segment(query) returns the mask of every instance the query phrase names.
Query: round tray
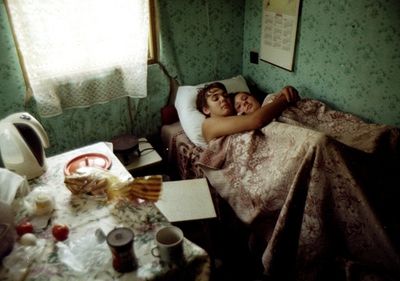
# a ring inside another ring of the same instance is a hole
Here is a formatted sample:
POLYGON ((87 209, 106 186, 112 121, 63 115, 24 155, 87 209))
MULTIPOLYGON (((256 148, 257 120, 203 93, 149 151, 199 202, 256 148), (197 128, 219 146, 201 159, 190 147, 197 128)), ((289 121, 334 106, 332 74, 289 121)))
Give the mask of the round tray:
POLYGON ((65 167, 64 171, 65 175, 70 175, 76 171, 78 169, 82 167, 96 167, 104 169, 109 169, 111 165, 111 159, 107 156, 103 154, 99 153, 87 153, 78 156, 69 161, 65 167))

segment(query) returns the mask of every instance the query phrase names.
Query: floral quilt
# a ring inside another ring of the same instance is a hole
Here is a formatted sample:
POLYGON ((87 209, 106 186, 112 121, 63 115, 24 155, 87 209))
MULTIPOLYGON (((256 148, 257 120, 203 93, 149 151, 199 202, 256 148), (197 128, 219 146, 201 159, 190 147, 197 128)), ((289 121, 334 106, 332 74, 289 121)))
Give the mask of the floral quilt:
POLYGON ((333 110, 320 101, 309 99, 304 99, 283 112, 281 116, 261 129, 219 138, 212 141, 193 158, 220 196, 228 202, 240 219, 254 230, 250 244, 254 251, 259 251, 267 275, 278 280, 400 280, 399 235, 396 215, 399 181, 399 129, 390 126, 366 123, 353 115, 333 110))

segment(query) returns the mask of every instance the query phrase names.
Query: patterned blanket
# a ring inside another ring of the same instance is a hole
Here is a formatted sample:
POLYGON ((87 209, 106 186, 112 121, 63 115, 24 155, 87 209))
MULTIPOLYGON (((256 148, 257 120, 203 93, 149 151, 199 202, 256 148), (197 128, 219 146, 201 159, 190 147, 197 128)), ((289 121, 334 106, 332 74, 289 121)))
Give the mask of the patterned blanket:
POLYGON ((255 230, 251 244, 255 251, 261 251, 265 273, 276 280, 400 280, 400 261, 395 237, 399 237, 396 226, 391 219, 397 204, 394 196, 400 194, 396 189, 399 185, 399 129, 383 125, 369 124, 352 115, 330 109, 324 103, 309 99, 304 99, 283 112, 281 117, 261 129, 219 138, 210 142, 208 148, 201 151, 196 163, 203 171, 213 187, 231 206, 240 219, 255 230))

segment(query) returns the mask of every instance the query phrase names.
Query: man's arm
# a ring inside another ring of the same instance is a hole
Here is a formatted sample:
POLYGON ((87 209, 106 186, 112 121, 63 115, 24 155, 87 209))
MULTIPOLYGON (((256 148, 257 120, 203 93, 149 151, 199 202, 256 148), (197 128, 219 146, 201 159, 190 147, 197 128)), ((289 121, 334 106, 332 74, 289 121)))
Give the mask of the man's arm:
POLYGON ((271 122, 275 118, 280 115, 282 111, 288 107, 291 93, 289 90, 286 94, 282 92, 273 102, 265 105, 251 114, 247 115, 219 117, 206 118, 202 125, 202 130, 203 136, 207 142, 215 138, 256 129, 260 128, 271 122))

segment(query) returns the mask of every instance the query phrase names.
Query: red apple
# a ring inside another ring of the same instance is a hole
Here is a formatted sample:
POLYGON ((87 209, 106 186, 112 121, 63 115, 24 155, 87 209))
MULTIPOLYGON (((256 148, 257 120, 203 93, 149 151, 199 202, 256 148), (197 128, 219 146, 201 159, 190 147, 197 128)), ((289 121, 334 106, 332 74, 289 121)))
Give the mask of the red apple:
POLYGON ((33 233, 33 226, 31 222, 24 220, 26 221, 23 221, 16 226, 16 231, 19 236, 23 236, 21 235, 28 233, 33 233))
POLYGON ((57 241, 63 241, 67 239, 68 238, 69 230, 68 226, 65 224, 55 224, 52 228, 52 233, 54 237, 57 241))

